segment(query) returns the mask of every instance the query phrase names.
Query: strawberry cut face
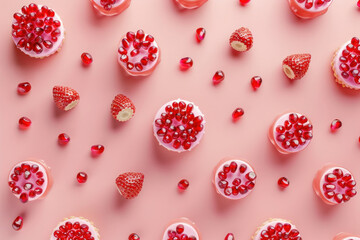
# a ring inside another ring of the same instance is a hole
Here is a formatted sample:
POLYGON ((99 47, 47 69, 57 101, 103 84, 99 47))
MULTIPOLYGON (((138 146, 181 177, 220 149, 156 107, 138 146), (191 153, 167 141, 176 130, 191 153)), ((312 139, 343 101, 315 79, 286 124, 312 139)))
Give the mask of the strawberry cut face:
POLYGON ((253 37, 251 32, 248 28, 240 27, 242 28, 238 29, 234 32, 232 34, 229 41, 232 48, 237 51, 242 52, 247 51, 252 47, 253 43, 253 37))
POLYGON ((127 121, 131 119, 135 113, 135 107, 131 100, 129 98, 122 94, 118 94, 114 99, 111 105, 111 111, 112 115, 117 121, 122 122, 127 121))
POLYGON ((283 70, 285 74, 288 78, 292 80, 296 80, 301 79, 305 75, 308 70, 311 58, 311 54, 295 54, 289 56, 283 60, 283 70))

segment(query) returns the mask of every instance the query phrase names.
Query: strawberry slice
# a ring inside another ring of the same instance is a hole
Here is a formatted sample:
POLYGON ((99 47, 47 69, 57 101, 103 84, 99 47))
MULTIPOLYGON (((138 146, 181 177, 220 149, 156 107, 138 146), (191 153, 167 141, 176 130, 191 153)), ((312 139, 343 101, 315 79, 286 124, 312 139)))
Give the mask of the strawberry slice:
POLYGON ((242 52, 247 51, 252 47, 253 43, 253 36, 251 32, 248 28, 242 27, 239 29, 235 30, 232 34, 229 41, 232 48, 237 51, 242 52))
POLYGON ((126 199, 131 199, 137 197, 140 192, 142 188, 144 179, 144 174, 140 173, 132 172, 129 172, 121 174, 116 178, 116 183, 119 193, 126 199))
POLYGON ((113 117, 117 120, 121 122, 127 121, 132 118, 135 112, 135 107, 131 100, 129 98, 122 94, 118 94, 114 99, 112 102, 111 107, 111 112, 113 117))
POLYGON ((78 92, 71 88, 62 86, 55 86, 53 89, 53 98, 55 103, 58 108, 62 110, 67 111, 75 107, 78 103, 80 99, 78 92))
POLYGON ((310 54, 295 54, 289 56, 283 60, 283 70, 286 75, 289 79, 294 80, 301 79, 306 73, 309 67, 311 56, 310 54))

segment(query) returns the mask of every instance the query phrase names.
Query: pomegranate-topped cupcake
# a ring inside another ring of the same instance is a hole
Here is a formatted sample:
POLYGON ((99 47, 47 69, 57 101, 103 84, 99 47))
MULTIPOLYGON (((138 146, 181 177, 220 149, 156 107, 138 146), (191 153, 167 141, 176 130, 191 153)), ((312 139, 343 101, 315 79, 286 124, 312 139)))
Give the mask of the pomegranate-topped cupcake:
POLYGON ((118 61, 120 65, 125 71, 127 73, 132 76, 148 76, 153 72, 160 61, 160 49, 158 45, 153 36, 149 34, 145 34, 143 30, 139 29, 136 33, 132 32, 128 32, 122 39, 119 46, 118 51, 118 61))
POLYGON ((9 173, 8 184, 13 194, 18 198, 24 203, 38 199, 42 198, 46 195, 50 188, 52 183, 52 180, 50 172, 50 168, 46 166, 42 160, 31 159, 19 163, 14 166, 9 173))
POLYGON ((252 191, 255 186, 256 173, 250 164, 246 161, 237 159, 227 158, 219 162, 214 169, 213 176, 213 182, 217 193, 228 199, 235 200, 245 198, 252 191))
POLYGON ((275 219, 269 219, 268 221, 264 222, 262 226, 259 227, 253 236, 252 240, 258 240, 279 239, 300 240, 302 240, 302 237, 301 237, 299 232, 295 225, 294 225, 288 221, 283 219, 273 218, 275 219), (279 236, 283 236, 280 239, 279 236))
POLYGON ((178 239, 197 240, 201 240, 200 232, 198 230, 194 223, 189 220, 190 219, 184 218, 180 218, 172 221, 168 224, 165 230, 163 235, 162 240, 169 240, 169 239, 173 240, 178 239))
POLYGON ((357 236, 353 234, 345 233, 342 232, 342 233, 337 234, 334 238, 333 240, 360 240, 360 236, 357 235, 357 236))
POLYGON ((338 49, 335 53, 332 62, 332 68, 335 77, 335 81, 344 87, 357 90, 360 89, 360 76, 359 72, 360 64, 360 46, 358 37, 354 37, 349 41, 347 42, 338 49))
POLYGON ((129 7, 131 2, 131 0, 90 0, 90 1, 93 5, 93 6, 100 14, 108 16, 111 16, 119 14, 129 7))
POLYGON ((193 9, 197 8, 201 6, 208 1, 206 0, 175 0, 175 1, 179 6, 179 7, 187 9, 193 9))
POLYGON ((325 203, 330 205, 334 205, 349 201, 353 197, 357 194, 357 191, 355 190, 356 182, 352 174, 346 169, 342 167, 334 165, 327 165, 320 169, 317 173, 313 181, 313 188, 315 192, 325 203))
POLYGON ((293 153, 301 151, 307 147, 311 140, 313 136, 313 127, 311 123, 305 115, 298 113, 293 112, 289 112, 284 114, 277 118, 271 126, 269 130, 269 138, 271 142, 280 153, 287 154, 293 153))
POLYGON ((169 150, 177 152, 189 151, 198 145, 204 133, 205 121, 204 116, 198 107, 191 102, 179 99, 167 103, 162 106, 157 113, 153 125, 153 132, 160 145, 169 150))
POLYGON ((326 13, 333 0, 288 0, 291 9, 295 15, 301 18, 305 19, 309 19, 314 18, 326 13))
POLYGON ((12 32, 12 37, 15 44, 20 50, 31 57, 38 58, 42 58, 47 57, 57 52, 61 47, 64 38, 65 30, 62 22, 59 16, 51 9, 46 6, 38 5, 32 3, 27 6, 23 6, 20 12, 18 12, 13 15, 12 32))
POLYGON ((57 239, 66 240, 78 239, 89 240, 100 240, 100 236, 98 230, 93 224, 93 223, 86 219, 82 217, 71 217, 65 219, 56 226, 51 235, 50 240, 59 240, 57 239))

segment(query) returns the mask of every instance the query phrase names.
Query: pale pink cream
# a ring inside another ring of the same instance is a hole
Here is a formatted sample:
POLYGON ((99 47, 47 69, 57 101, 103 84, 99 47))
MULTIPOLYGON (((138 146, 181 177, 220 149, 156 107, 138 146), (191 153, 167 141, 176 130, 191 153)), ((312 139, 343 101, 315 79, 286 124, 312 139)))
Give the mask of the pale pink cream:
POLYGON ((184 226, 184 233, 189 237, 193 236, 196 237, 196 240, 201 240, 201 236, 199 231, 198 229, 192 221, 187 218, 183 218, 176 219, 172 221, 167 225, 163 235, 162 240, 167 240, 169 239, 168 234, 169 231, 176 231, 176 227, 180 224, 184 226))

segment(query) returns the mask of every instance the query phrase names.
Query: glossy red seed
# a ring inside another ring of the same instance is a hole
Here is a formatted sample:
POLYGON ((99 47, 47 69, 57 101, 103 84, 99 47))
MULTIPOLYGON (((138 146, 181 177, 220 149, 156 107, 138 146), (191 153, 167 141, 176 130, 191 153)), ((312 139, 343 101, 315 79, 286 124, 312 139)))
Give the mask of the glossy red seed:
POLYGON ((196 31, 196 38, 198 42, 202 42, 200 41, 204 40, 206 34, 206 30, 203 28, 198 28, 196 31))
POLYGON ((240 117, 244 115, 244 110, 241 108, 237 108, 233 111, 232 116, 232 118, 235 120, 240 118, 240 117))
POLYGON ((186 70, 192 67, 193 65, 193 61, 190 57, 186 57, 181 59, 180 60, 180 69, 185 70, 186 70))
POLYGON ((26 193, 22 193, 19 198, 21 202, 26 203, 28 200, 28 195, 26 193))
POLYGON ((92 56, 88 53, 85 52, 81 54, 81 58, 84 65, 90 65, 93 61, 93 60, 92 56))
POLYGON ((21 95, 24 95, 28 93, 31 89, 31 84, 28 82, 22 82, 24 83, 19 83, 17 88, 17 92, 21 95))
POLYGON ((17 216, 19 217, 16 217, 12 224, 13 229, 16 231, 20 230, 22 228, 23 224, 23 218, 21 216, 17 216))
POLYGON ((223 71, 220 70, 216 72, 213 77, 213 83, 214 85, 218 84, 224 80, 225 76, 223 71))
POLYGON ((336 131, 338 129, 342 126, 342 122, 338 119, 337 119, 333 120, 333 121, 330 126, 330 128, 332 131, 336 131))
POLYGON ((65 133, 62 133, 58 135, 58 140, 59 144, 64 145, 65 145, 70 141, 70 137, 65 133))
POLYGON ((251 78, 251 84, 254 90, 256 90, 261 86, 262 82, 262 78, 259 76, 255 76, 251 78))
POLYGON ((357 2, 357 5, 360 9, 360 0, 357 2))
POLYGON ((235 238, 233 234, 234 233, 228 233, 225 237, 225 239, 223 240, 235 240, 235 238))
POLYGON ((241 5, 245 5, 251 1, 249 0, 239 0, 239 1, 241 5))
POLYGON ((282 178, 279 178, 278 183, 279 186, 283 188, 284 188, 288 187, 290 183, 288 179, 284 177, 280 177, 282 178))
POLYGON ((189 187, 189 183, 188 180, 184 179, 180 180, 178 184, 178 188, 181 190, 185 190, 189 187))
POLYGON ((77 175, 77 181, 80 183, 85 183, 87 181, 87 177, 88 177, 86 173, 84 172, 79 172, 77 175))
POLYGON ((140 238, 138 234, 134 233, 132 233, 131 235, 130 233, 128 240, 140 240, 140 238))
POLYGON ((32 122, 31 121, 29 118, 25 117, 21 117, 19 120, 19 127, 22 129, 26 129, 30 127, 32 122))
POLYGON ((97 155, 99 155, 103 153, 105 149, 103 145, 93 145, 91 148, 91 150, 92 154, 96 156, 97 155))

